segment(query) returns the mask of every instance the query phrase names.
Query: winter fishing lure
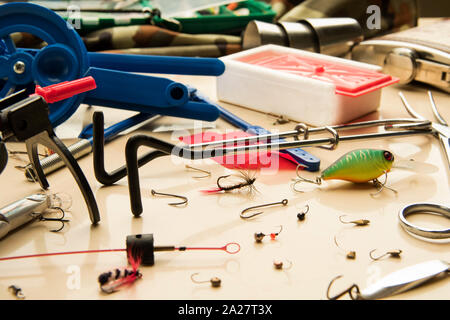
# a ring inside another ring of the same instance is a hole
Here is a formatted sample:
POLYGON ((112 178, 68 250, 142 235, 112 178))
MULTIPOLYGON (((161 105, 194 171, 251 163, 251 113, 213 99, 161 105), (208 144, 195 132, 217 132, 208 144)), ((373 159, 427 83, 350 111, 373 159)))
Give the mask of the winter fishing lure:
POLYGON ((217 188, 206 190, 204 190, 201 192, 208 193, 229 192, 234 190, 246 188, 249 192, 256 191, 256 189, 254 186, 254 182, 256 181, 256 177, 247 172, 243 171, 239 171, 239 175, 228 175, 220 176, 217 180, 217 188), (225 185, 221 185, 221 180, 231 177, 232 176, 237 177, 238 181, 233 184, 225 185))
POLYGON ((131 254, 131 251, 128 251, 128 260, 131 265, 131 268, 117 268, 113 270, 103 273, 99 275, 98 280, 101 290, 106 293, 109 294, 116 292, 119 287, 127 284, 131 284, 142 277, 142 275, 139 271, 139 267, 141 263, 141 259, 135 257, 135 255, 131 254))
POLYGON ((321 185, 322 180, 341 180, 358 183, 372 182, 378 191, 375 195, 382 191, 383 188, 387 188, 395 192, 393 189, 386 187, 387 178, 387 174, 392 167, 394 160, 394 155, 390 152, 385 150, 371 149, 358 149, 347 153, 342 156, 322 172, 320 176, 316 177, 315 181, 304 178, 300 176, 299 171, 300 166, 297 167, 296 173, 298 178, 294 179, 294 183, 293 187, 296 192, 303 192, 294 187, 301 182, 307 182, 321 185), (377 179, 384 174, 386 180, 382 183, 377 179))

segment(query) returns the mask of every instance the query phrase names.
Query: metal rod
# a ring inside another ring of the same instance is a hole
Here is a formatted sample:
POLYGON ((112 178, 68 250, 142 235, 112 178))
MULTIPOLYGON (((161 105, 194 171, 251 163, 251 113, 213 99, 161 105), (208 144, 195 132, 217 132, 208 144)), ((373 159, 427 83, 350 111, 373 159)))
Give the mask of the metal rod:
MULTIPOLYGON (((311 146, 321 146, 334 143, 334 137, 330 137, 328 138, 322 138, 306 140, 300 140, 285 142, 278 142, 231 147, 208 149, 203 152, 211 152, 215 156, 233 154, 241 152, 247 152, 269 150, 282 150, 291 148, 311 146)), ((372 139, 386 137, 404 136, 431 133, 432 129, 431 128, 427 130, 408 130, 392 132, 388 132, 342 136, 340 137, 340 141, 344 141, 368 139, 372 139)))
MULTIPOLYGON (((406 119, 391 119, 367 121, 348 124, 314 128, 308 128, 307 131, 310 134, 324 132, 330 128, 336 130, 348 130, 378 126, 384 125, 387 128, 396 124, 411 124, 406 128, 417 128, 422 125, 421 129, 426 131, 419 131, 415 130, 400 132, 387 132, 347 136, 340 136, 341 141, 356 139, 387 137, 398 135, 400 136, 412 134, 421 134, 425 133, 429 130, 431 131, 430 122, 422 120, 404 118, 406 119)), ((256 142, 262 141, 271 143, 272 139, 277 140, 281 138, 293 137, 297 137, 303 133, 301 130, 293 130, 279 133, 267 134, 263 135, 224 140, 206 143, 192 144, 188 146, 190 149, 218 146, 224 146, 234 144, 256 142)), ((314 141, 314 145, 304 144, 307 140, 292 142, 279 142, 279 150, 287 149, 289 148, 282 147, 286 144, 290 144, 290 148, 305 146, 314 146, 318 145, 315 141, 321 141, 324 143, 333 143, 328 140, 309 140, 309 142, 314 141), (300 144, 294 144, 298 142, 300 144)), ((259 146, 264 146, 264 144, 260 144, 259 146)), ((239 148, 243 146, 235 146, 239 148)))

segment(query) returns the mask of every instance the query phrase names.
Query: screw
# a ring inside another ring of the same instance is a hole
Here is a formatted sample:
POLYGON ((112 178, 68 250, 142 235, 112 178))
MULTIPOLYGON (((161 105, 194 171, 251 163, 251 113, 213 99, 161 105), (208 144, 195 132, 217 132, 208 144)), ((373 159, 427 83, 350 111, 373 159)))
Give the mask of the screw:
POLYGON ((14 65, 13 68, 15 73, 18 74, 23 74, 25 71, 25 63, 21 61, 17 61, 14 65))

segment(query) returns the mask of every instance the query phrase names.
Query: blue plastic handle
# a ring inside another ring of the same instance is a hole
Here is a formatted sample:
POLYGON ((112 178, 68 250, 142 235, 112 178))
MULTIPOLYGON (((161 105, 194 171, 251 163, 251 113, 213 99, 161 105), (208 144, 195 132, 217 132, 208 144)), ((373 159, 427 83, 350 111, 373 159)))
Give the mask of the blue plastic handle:
POLYGON ((184 85, 165 78, 152 77, 135 74, 134 72, 216 76, 224 73, 225 65, 221 60, 213 58, 194 58, 93 53, 88 53, 80 36, 68 23, 52 10, 32 3, 9 3, 0 6, 0 98, 9 92, 37 84, 44 86, 80 78, 89 74, 95 78, 98 88, 92 92, 80 94, 74 97, 50 105, 50 123, 55 127, 67 120, 76 110, 81 103, 92 104, 154 114, 168 115, 214 122, 220 114, 215 107, 205 102, 190 101, 188 91, 184 85), (49 44, 40 50, 16 48, 10 35, 17 32, 31 33, 49 44), (19 61, 25 65, 23 73, 15 72, 12 67, 19 61))
POLYGON ((130 55, 122 54, 111 54, 91 52, 89 54, 90 66, 98 68, 111 69, 121 71, 149 73, 192 75, 219 76, 225 71, 225 65, 221 60, 214 58, 171 57, 163 56, 130 55))

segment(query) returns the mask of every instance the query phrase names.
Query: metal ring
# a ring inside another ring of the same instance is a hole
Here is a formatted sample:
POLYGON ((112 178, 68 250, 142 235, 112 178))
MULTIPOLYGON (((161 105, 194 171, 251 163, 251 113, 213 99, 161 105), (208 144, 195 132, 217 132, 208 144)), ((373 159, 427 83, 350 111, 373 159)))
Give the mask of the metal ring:
POLYGON ((445 239, 450 238, 450 229, 446 229, 436 230, 425 228, 419 227, 407 221, 406 217, 411 214, 420 212, 425 213, 431 213, 440 215, 450 219, 450 208, 443 205, 434 204, 428 203, 416 203, 407 206, 400 210, 399 215, 399 220, 400 224, 404 229, 413 234, 423 237, 431 239, 445 239))

